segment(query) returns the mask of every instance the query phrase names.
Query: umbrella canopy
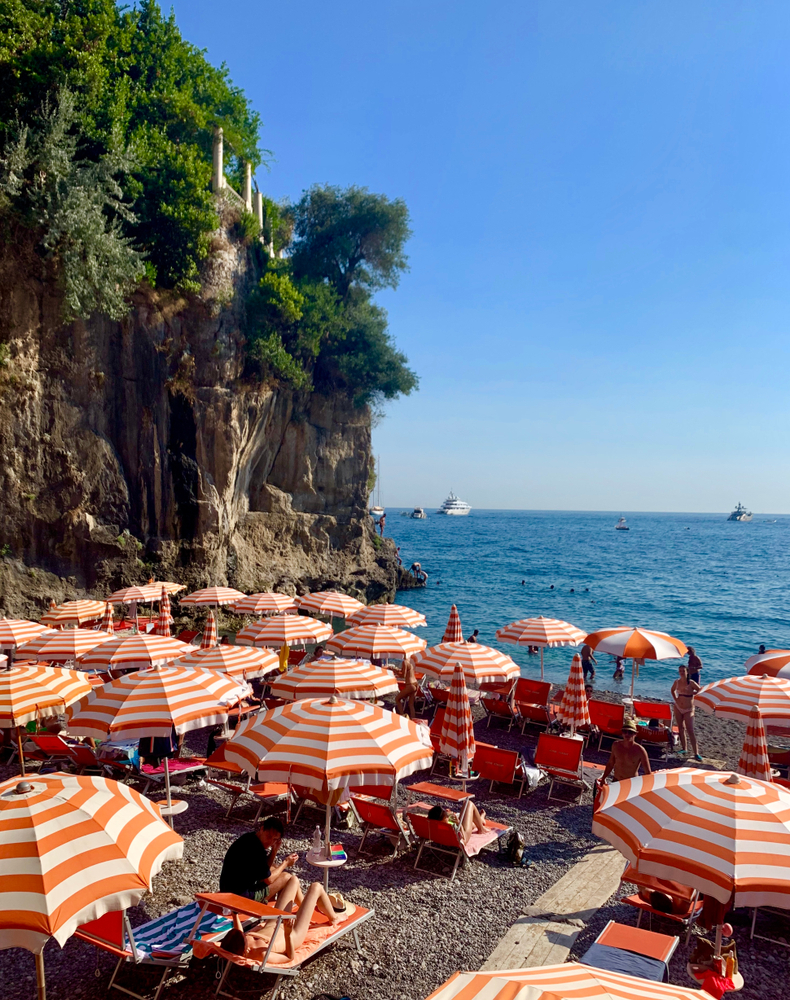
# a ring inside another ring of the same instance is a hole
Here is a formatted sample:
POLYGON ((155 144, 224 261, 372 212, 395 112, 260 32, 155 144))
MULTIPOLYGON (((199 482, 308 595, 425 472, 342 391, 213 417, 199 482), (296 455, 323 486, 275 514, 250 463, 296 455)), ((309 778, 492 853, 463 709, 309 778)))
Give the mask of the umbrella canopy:
POLYGON ((75 628, 49 631, 17 648, 17 658, 29 657, 49 661, 58 661, 63 662, 76 659, 101 644, 113 641, 113 636, 104 631, 75 628))
POLYGON ((371 659, 377 659, 389 657, 404 658, 419 652, 427 647, 426 641, 398 628, 384 625, 360 625, 346 630, 333 637, 327 644, 327 649, 344 656, 356 655, 371 659))
POLYGON ((263 592, 250 595, 234 603, 231 607, 233 613, 239 615, 249 615, 264 616, 272 614, 278 614, 295 607, 294 598, 284 594, 273 592, 263 592))
POLYGON ((152 578, 147 582, 147 586, 155 587, 158 590, 164 589, 168 595, 173 595, 187 588, 183 585, 168 581, 158 581, 152 578))
POLYGON ((231 588, 221 587, 211 587, 194 592, 179 599, 182 606, 202 606, 217 607, 228 604, 233 604, 246 596, 241 592, 231 588))
POLYGON ((456 605, 452 604, 450 613, 447 625, 442 638, 442 643, 458 643, 463 641, 463 633, 459 614, 456 605))
POLYGON ((169 737, 173 728, 180 734, 206 726, 224 723, 227 717, 227 708, 220 703, 223 698, 234 697, 239 691, 237 683, 230 678, 211 674, 206 671, 173 666, 138 671, 118 678, 94 691, 68 710, 69 731, 76 735, 104 739, 109 735, 129 739, 139 739, 147 737, 169 737))
POLYGON ((219 645, 209 649, 190 647, 190 652, 178 662, 178 666, 199 669, 220 671, 232 677, 250 679, 263 676, 278 668, 279 662, 277 654, 271 650, 246 646, 219 645))
POLYGON ((2 618, 0 622, 0 649, 14 649, 40 636, 45 633, 53 630, 47 626, 25 620, 8 619, 2 618))
POLYGON ((570 726, 572 733, 575 733, 576 729, 591 725, 587 696, 586 697, 583 672, 580 653, 573 656, 569 677, 563 693, 558 712, 560 720, 563 724, 570 726))
POLYGON ((86 675, 80 671, 42 665, 19 664, 8 669, 0 670, 0 728, 10 728, 24 725, 40 716, 60 713, 70 705, 88 695, 93 689, 86 675))
POLYGON ((712 682, 704 686, 695 698, 695 704, 704 711, 725 718, 748 723, 752 708, 756 706, 760 711, 764 725, 788 725, 790 718, 790 680, 777 677, 747 675, 712 682))
POLYGON ((116 591, 107 597, 106 601, 111 604, 151 603, 160 600, 161 588, 150 584, 139 586, 133 586, 116 591))
POLYGON ((207 618, 200 645, 202 649, 210 649, 217 645, 218 638, 216 618, 211 610, 207 618))
POLYGON ((772 781, 772 776, 767 747, 766 735, 760 711, 755 705, 751 711, 745 740, 737 769, 739 773, 751 778, 766 781, 772 781))
POLYGON ((160 611, 154 629, 154 633, 159 636, 169 638, 171 633, 171 628, 173 624, 173 618, 171 608, 170 595, 164 586, 162 586, 160 597, 160 611))
POLYGON ((359 660, 334 659, 318 661, 301 665, 277 678, 271 685, 272 696, 289 700, 326 697, 336 693, 345 698, 354 699, 377 698, 398 690, 398 683, 393 674, 368 662, 359 660))
POLYGON ((710 1000, 710 995, 703 991, 650 981, 572 962, 559 965, 488 973, 482 972, 455 973, 449 980, 430 995, 426 1000, 710 1000))
POLYGON ((175 639, 154 634, 134 634, 125 636, 116 636, 78 657, 78 663, 81 668, 92 668, 102 670, 128 668, 143 669, 167 664, 184 656, 194 647, 175 639))
POLYGON ((160 816, 155 804, 128 786, 102 777, 73 776, 60 773, 34 776, 27 782, 15 777, 0 783, 0 948, 22 947, 39 954, 51 936, 62 946, 80 925, 101 917, 104 913, 137 905, 165 861, 179 859, 183 852, 183 841, 160 816))
MULTIPOLYGON (((773 649, 748 658, 745 663, 747 674, 775 676, 790 678, 790 650, 783 650, 773 649)), ((0 638, 0 645, 4 644, 0 638)))
POLYGON ((111 603, 106 603, 100 626, 100 630, 108 633, 112 636, 114 636, 115 632, 113 624, 113 609, 111 603))
POLYGON ((549 647, 577 646, 585 639, 585 632, 565 621, 538 616, 534 618, 518 620, 496 631, 497 640, 518 645, 535 646, 540 647, 541 679, 544 675, 543 649, 549 647))
POLYGON ((412 661, 415 668, 430 676, 447 681, 451 680, 456 664, 463 666, 466 684, 474 685, 512 681, 520 676, 520 669, 509 656, 499 651, 481 644, 460 642, 449 643, 444 642, 425 650, 413 657, 412 661))
POLYGON ((50 605, 50 610, 41 618, 41 624, 47 626, 80 625, 84 622, 95 620, 103 614, 105 602, 90 600, 67 601, 60 605, 50 605))
POLYGON ((236 634, 236 642, 241 645, 270 646, 279 648, 284 644, 288 645, 323 642, 332 636, 332 629, 330 625, 304 615, 283 615, 270 617, 246 626, 236 634))
POLYGON ((347 618, 364 607, 363 603, 356 599, 340 592, 326 591, 310 593, 296 598, 294 602, 298 607, 308 611, 323 615, 341 618, 347 618))
POLYGON ((638 674, 635 662, 647 659, 660 660, 683 657, 688 652, 687 647, 682 641, 665 633, 633 627, 619 627, 611 629, 603 629, 587 635, 585 641, 595 651, 625 658, 632 658, 631 696, 633 696, 635 679, 638 674))
POLYGON ((395 604, 378 604, 365 607, 354 613, 349 620, 352 626, 372 624, 386 625, 399 628, 412 628, 426 626, 425 616, 410 608, 395 604))
POLYGON ((471 710, 464 677, 464 671, 460 663, 456 663, 453 673, 447 705, 445 711, 440 736, 439 751, 458 761, 462 772, 468 772, 469 761, 474 757, 476 748, 471 710))
POLYGON ((790 909, 790 792, 780 786, 726 772, 677 767, 604 786, 593 820, 592 832, 612 844, 643 873, 679 882, 732 906, 773 906, 790 909))

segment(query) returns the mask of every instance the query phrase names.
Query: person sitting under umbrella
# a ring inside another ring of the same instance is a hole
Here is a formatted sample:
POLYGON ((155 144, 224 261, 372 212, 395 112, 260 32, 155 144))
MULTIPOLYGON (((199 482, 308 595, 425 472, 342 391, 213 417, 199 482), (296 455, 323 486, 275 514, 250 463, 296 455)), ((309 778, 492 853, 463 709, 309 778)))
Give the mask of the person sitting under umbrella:
POLYGON ((232 893, 260 902, 272 902, 276 897, 278 901, 287 893, 289 899, 301 902, 303 897, 298 877, 286 871, 298 861, 298 854, 289 854, 278 867, 271 868, 282 842, 284 827, 282 821, 277 817, 270 816, 254 831, 243 834, 232 843, 225 856, 220 877, 219 892, 232 893))
POLYGON ((612 749, 602 777, 596 781, 596 792, 601 789, 611 774, 614 781, 621 781, 636 777, 641 769, 645 775, 651 774, 651 770, 649 758, 646 749, 636 742, 637 725, 632 718, 626 718, 623 723, 622 730, 623 740, 613 742, 612 749))
POLYGON ((461 843, 466 844, 473 832, 484 833, 488 829, 486 825, 486 812, 478 810, 474 803, 468 801, 462 820, 459 815, 438 805, 432 807, 427 814, 428 820, 445 822, 459 830, 461 843))

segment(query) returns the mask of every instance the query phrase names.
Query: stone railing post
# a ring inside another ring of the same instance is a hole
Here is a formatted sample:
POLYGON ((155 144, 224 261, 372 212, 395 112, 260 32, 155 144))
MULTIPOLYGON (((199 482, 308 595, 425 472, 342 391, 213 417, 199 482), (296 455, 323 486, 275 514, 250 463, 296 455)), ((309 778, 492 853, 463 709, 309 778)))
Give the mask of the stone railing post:
POLYGON ((251 165, 249 162, 245 162, 244 167, 244 180, 243 197, 246 209, 248 212, 252 212, 252 174, 251 165))
POLYGON ((261 191, 256 191, 253 196, 254 212, 258 222, 259 228, 262 234, 263 228, 263 197, 261 191))
POLYGON ((223 135, 224 135, 222 127, 216 127, 214 133, 213 157, 212 180, 212 189, 216 194, 223 190, 225 186, 224 167, 224 152, 223 148, 224 142, 223 135))

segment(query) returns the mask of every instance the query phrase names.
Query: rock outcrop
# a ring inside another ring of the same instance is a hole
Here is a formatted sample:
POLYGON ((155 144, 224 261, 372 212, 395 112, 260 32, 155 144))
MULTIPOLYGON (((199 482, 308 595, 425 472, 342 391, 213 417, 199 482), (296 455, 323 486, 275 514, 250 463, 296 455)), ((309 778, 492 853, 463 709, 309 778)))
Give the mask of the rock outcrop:
POLYGON ((221 232, 217 235, 199 298, 140 290, 131 313, 122 323, 101 318, 62 326, 57 292, 30 279, 11 258, 0 265, 0 555, 0 609, 11 616, 39 612, 44 599, 88 592, 97 595, 153 575, 197 586, 226 583, 246 592, 274 588, 297 592, 333 585, 371 600, 395 592, 397 565, 393 543, 376 538, 367 510, 370 451, 370 414, 344 398, 293 392, 246 377, 242 296, 255 271, 248 251, 221 232))

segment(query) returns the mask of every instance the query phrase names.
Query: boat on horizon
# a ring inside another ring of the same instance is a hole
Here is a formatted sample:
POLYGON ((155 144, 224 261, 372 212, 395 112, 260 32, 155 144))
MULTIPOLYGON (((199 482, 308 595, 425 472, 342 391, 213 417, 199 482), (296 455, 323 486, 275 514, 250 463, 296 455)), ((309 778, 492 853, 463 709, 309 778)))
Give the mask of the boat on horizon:
POLYGON ((733 511, 726 520, 732 521, 745 522, 751 521, 753 517, 753 513, 740 503, 738 503, 733 511))
POLYGON ((630 530, 626 522, 626 517, 621 516, 615 526, 615 530, 630 530))
POLYGON ((451 516, 465 516, 469 514, 472 508, 469 504, 459 498, 451 491, 447 498, 436 513, 451 516))
POLYGON ((426 519, 427 515, 422 507, 415 507, 412 511, 408 516, 414 519, 426 519))

